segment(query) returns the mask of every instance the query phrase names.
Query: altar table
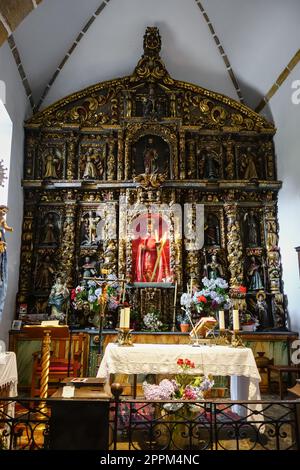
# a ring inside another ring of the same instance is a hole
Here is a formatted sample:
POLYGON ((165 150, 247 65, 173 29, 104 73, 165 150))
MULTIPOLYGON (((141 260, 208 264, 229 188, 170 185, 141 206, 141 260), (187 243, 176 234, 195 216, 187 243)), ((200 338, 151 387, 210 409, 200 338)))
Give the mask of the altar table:
MULTIPOLYGON (((132 347, 121 347, 114 343, 109 343, 105 349, 105 353, 96 376, 106 378, 108 382, 110 374, 173 374, 179 373, 177 360, 187 358, 195 363, 195 367, 188 372, 194 375, 201 374, 211 374, 215 376, 231 376, 231 399, 244 401, 261 399, 259 387, 260 376, 251 348, 233 348, 229 346, 204 346, 196 347, 184 344, 169 345, 157 344, 136 344, 132 347)), ((233 410, 242 416, 246 414, 245 408, 236 405, 233 410)), ((262 408, 260 404, 250 404, 249 409, 261 412, 262 408)))
POLYGON ((0 353, 0 389, 2 393, 2 397, 3 395, 11 397, 17 395, 17 386, 18 380, 17 367, 16 356, 14 352, 0 353))
MULTIPOLYGON (((14 352, 0 353, 0 417, 5 418, 6 414, 12 418, 14 417, 15 410, 15 406, 14 401, 8 402, 1 402, 1 397, 13 397, 17 396, 17 386, 18 380, 17 367, 16 356, 14 352)), ((5 429, 6 431, 5 435, 6 445, 9 449, 10 445, 10 428, 9 424, 0 424, 0 433, 5 429)))

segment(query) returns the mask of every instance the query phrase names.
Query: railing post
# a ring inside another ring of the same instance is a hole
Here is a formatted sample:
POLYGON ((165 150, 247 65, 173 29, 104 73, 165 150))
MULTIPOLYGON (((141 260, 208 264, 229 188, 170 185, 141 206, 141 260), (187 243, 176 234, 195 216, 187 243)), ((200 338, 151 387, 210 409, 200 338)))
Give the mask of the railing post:
POLYGON ((118 383, 113 383, 111 386, 111 391, 114 397, 115 403, 114 410, 115 416, 114 414, 114 419, 113 440, 113 450, 117 450, 117 443, 118 423, 119 408, 120 400, 120 396, 122 395, 123 391, 123 387, 118 383))

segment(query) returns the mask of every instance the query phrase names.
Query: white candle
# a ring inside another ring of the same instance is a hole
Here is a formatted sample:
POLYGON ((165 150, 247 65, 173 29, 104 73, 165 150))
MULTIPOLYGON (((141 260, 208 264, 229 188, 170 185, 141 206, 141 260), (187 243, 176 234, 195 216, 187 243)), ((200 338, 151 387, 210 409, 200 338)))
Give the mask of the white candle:
POLYGON ((190 283, 190 294, 192 295, 193 282, 193 278, 191 278, 190 283))
POLYGON ((225 330, 225 317, 224 312, 225 311, 221 310, 219 312, 219 329, 221 330, 225 330))
POLYGON ((240 329, 239 320, 239 310, 233 310, 233 329, 234 331, 238 331, 240 329))
POLYGON ((129 328, 130 326, 130 308, 125 308, 124 311, 124 328, 129 328))
POLYGON ((124 324, 124 310, 126 310, 122 308, 120 312, 120 321, 119 326, 120 328, 124 328, 125 327, 124 324))

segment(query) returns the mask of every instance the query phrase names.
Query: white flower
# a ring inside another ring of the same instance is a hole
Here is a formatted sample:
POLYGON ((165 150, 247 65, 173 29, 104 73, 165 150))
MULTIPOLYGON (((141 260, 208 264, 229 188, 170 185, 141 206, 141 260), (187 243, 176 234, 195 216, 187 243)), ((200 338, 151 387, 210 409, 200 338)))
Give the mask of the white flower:
POLYGON ((227 281, 222 278, 217 278, 215 281, 216 286, 222 289, 226 289, 228 288, 228 284, 227 281))
POLYGON ((183 293, 180 300, 181 305, 182 305, 188 308, 192 305, 192 301, 193 301, 191 294, 187 293, 183 293))
POLYGON ((95 290, 94 294, 98 297, 102 294, 102 289, 100 286, 99 288, 95 290))
POLYGON ((86 289, 82 286, 78 286, 75 288, 75 292, 78 293, 79 293, 85 290, 86 289))

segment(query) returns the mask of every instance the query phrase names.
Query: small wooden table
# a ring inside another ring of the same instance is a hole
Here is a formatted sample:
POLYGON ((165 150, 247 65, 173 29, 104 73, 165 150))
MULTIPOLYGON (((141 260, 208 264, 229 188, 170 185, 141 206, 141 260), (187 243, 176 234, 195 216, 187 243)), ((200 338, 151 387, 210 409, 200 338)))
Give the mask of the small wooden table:
POLYGON ((283 373, 293 374, 291 373, 297 374, 298 378, 300 378, 300 366, 296 366, 276 365, 269 365, 268 368, 268 380, 269 386, 270 388, 271 380, 271 372, 275 372, 278 374, 279 378, 279 389, 280 399, 283 400, 284 393, 283 380, 283 373))
POLYGON ((72 382, 72 378, 68 377, 60 382, 61 387, 50 397, 55 398, 60 398, 70 400, 75 399, 90 398, 97 399, 106 398, 104 399, 110 398, 110 395, 104 391, 104 386, 105 380, 101 378, 86 378, 86 382, 72 382), (63 385, 75 385, 75 390, 74 397, 70 398, 65 398, 62 396, 63 390, 63 385))

